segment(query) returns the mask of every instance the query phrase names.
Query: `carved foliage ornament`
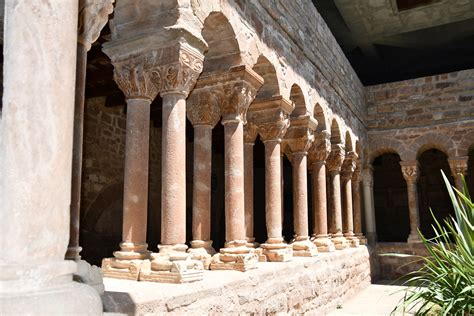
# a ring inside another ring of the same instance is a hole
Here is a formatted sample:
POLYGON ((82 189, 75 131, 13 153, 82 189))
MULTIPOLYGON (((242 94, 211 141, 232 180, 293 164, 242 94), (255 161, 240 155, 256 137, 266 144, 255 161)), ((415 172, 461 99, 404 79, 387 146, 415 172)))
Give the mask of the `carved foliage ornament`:
POLYGON ((459 174, 467 175, 468 165, 468 157, 456 157, 454 158, 448 159, 448 161, 453 177, 458 177, 459 174))
POLYGON ((418 162, 406 162, 402 161, 400 162, 402 173, 407 183, 414 183, 417 181, 419 174, 418 162))
POLYGON ((331 150, 331 146, 329 133, 327 131, 323 131, 315 134, 315 140, 308 153, 308 156, 311 162, 322 162, 326 161, 331 150))
POLYGON ((182 94, 186 96, 196 83, 197 78, 202 70, 202 57, 182 50, 181 49, 179 61, 165 65, 158 64, 160 60, 159 56, 161 55, 159 51, 151 51, 142 53, 136 56, 132 56, 122 61, 118 61, 114 62, 114 79, 125 95, 127 99, 140 98, 145 98, 151 101, 155 98, 158 93, 164 94, 172 92, 182 94))
POLYGON ((352 182, 357 184, 361 181, 362 165, 362 161, 359 159, 357 159, 356 164, 356 168, 354 171, 352 178, 352 182))
POLYGON ((358 156, 355 152, 351 151, 352 152, 347 152, 341 169, 341 177, 346 181, 350 180, 356 168, 356 161, 358 157, 358 156))
POLYGON ((85 46, 87 51, 90 50, 91 46, 98 38, 102 29, 108 21, 108 17, 113 11, 113 6, 114 0, 79 0, 79 5, 78 37, 78 41, 85 46))
POLYGON ((221 110, 223 118, 223 121, 241 121, 245 122, 246 118, 246 113, 249 106, 254 99, 256 95, 256 89, 250 84, 245 81, 241 80, 242 81, 236 81, 225 83, 222 87, 223 94, 224 96, 221 105, 221 110))
POLYGON ((269 141, 273 140, 277 141, 281 141, 282 137, 285 135, 290 124, 287 113, 280 112, 279 119, 275 122, 268 122, 259 124, 259 133, 263 141, 269 141))
POLYGON ((254 144, 257 136, 258 134, 258 129, 256 125, 252 123, 247 123, 244 127, 244 143, 249 144, 254 144))
POLYGON ((344 146, 335 146, 331 149, 331 153, 330 153, 326 163, 327 169, 330 172, 340 173, 343 162, 345 158, 345 151, 343 147, 344 146))
POLYGON ((187 116, 193 125, 194 126, 201 125, 205 125, 213 127, 217 124, 220 119, 221 115, 220 106, 222 96, 212 92, 210 88, 203 88, 201 89, 194 89, 189 97, 187 101, 187 116))

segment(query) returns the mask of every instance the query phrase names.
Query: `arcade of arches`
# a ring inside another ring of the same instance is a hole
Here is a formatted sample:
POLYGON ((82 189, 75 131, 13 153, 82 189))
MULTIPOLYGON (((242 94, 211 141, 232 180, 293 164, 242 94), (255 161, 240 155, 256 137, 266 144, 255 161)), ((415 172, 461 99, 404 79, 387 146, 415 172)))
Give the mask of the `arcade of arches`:
MULTIPOLYGON (((44 75, 30 77, 32 90, 24 91, 11 69, 6 70, 2 120, 1 221, 9 238, 3 243, 0 264, 8 268, 7 284, 18 285, 17 297, 35 289, 37 282, 48 288, 64 282, 66 296, 76 293, 79 298, 67 311, 76 312, 87 305, 91 314, 101 309, 99 299, 90 290, 71 284, 70 275, 103 293, 102 276, 129 282, 183 283, 205 281, 214 270, 236 270, 247 274, 278 262, 283 272, 276 279, 299 275, 312 283, 298 282, 307 305, 289 299, 284 311, 326 310, 370 282, 371 278, 392 278, 405 271, 398 269, 399 261, 378 258, 378 253, 393 249, 413 254, 420 252, 418 230, 431 237, 430 207, 439 219, 453 214, 440 171, 458 188, 463 174, 474 192, 474 116, 473 107, 474 69, 364 88, 321 18, 318 22, 325 36, 308 27, 310 39, 302 40, 297 28, 289 28, 273 18, 282 5, 253 1, 145 1, 146 10, 134 2, 105 0, 92 2, 95 6, 78 8, 60 4, 35 8, 47 17, 56 10, 66 17, 55 21, 58 30, 36 18, 30 22, 41 30, 39 48, 48 40, 46 34, 60 32, 51 49, 64 52, 67 57, 38 55, 20 42, 5 42, 6 64, 12 63, 18 73, 28 68, 29 57, 16 64, 17 52, 44 62, 44 75), (41 98, 49 101, 33 108, 32 116, 16 104, 38 104, 32 98, 41 98), (40 268, 19 263, 34 251, 40 268), (39 190, 26 204, 21 193, 39 190), (10 245, 12 256, 4 258, 4 244, 10 245), (75 26, 78 16, 81 21, 78 41, 75 26), (338 291, 324 285, 328 282, 338 283, 338 291), (37 207, 49 209, 39 217, 36 213, 37 207), (31 132, 21 136, 14 133, 22 128, 31 132), (41 176, 26 175, 41 168, 41 176), (437 107, 435 115, 427 112, 429 107, 437 107), (35 218, 34 224, 18 218, 35 218), (17 103, 15 97, 29 94, 17 103), (52 66, 60 59, 60 70, 52 66), (10 184, 22 179, 20 186, 10 184)), ((14 8, 7 5, 6 15, 13 21, 7 28, 7 34, 20 33, 25 26, 17 21, 30 11, 27 3, 14 8)), ((279 0, 295 16, 307 14, 319 15, 308 0, 292 4, 279 0)), ((105 305, 112 310, 121 304, 106 281, 105 305)), ((23 310, 1 290, 2 304, 13 311, 23 310)), ((202 306, 182 304, 172 311, 204 311, 202 306)), ((235 309, 244 312, 269 306, 254 302, 235 309)), ((42 299, 34 302, 51 302, 56 300, 38 290, 42 299)), ((51 304, 34 303, 47 313, 51 304)), ((292 15, 280 14, 296 25, 292 15)))

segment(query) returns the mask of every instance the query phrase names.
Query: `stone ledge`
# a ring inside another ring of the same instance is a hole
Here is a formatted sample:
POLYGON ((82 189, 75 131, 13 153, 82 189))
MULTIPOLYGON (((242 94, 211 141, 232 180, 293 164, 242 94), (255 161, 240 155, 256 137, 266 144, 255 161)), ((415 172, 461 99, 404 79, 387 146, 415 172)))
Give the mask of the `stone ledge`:
POLYGON ((223 313, 264 314, 279 312, 291 312, 321 315, 336 308, 337 304, 340 304, 362 290, 370 284, 370 272, 369 253, 365 246, 329 253, 320 253, 317 257, 309 258, 300 257, 288 262, 257 262, 258 268, 244 273, 235 271, 204 271, 204 280, 188 284, 165 284, 146 282, 138 282, 104 278, 106 291, 102 297, 105 311, 110 312, 142 315, 167 312, 197 314, 219 314, 223 313))

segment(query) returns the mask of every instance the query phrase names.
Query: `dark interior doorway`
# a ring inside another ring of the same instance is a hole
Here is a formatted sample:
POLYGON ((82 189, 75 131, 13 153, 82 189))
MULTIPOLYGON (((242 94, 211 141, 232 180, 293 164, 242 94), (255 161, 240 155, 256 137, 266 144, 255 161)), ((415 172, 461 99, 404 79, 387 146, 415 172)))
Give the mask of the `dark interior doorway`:
POLYGON ((408 206, 407 187, 406 182, 402 174, 400 164, 400 155, 392 153, 387 153, 378 157, 373 161, 374 173, 374 198, 377 236, 379 242, 406 242, 410 231, 408 206))

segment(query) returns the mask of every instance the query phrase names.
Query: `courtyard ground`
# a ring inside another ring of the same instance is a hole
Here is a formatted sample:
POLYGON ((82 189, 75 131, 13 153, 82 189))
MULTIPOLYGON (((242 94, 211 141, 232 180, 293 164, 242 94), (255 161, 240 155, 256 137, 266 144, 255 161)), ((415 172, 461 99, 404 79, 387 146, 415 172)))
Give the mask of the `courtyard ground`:
MULTIPOLYGON (((372 284, 351 299, 340 305, 337 309, 327 315, 365 315, 369 316, 376 315, 389 315, 397 304, 402 298, 405 292, 402 290, 407 287, 392 284, 389 280, 388 282, 379 282, 376 284, 372 284)), ((414 315, 411 313, 403 314, 399 312, 394 315, 414 315)))

